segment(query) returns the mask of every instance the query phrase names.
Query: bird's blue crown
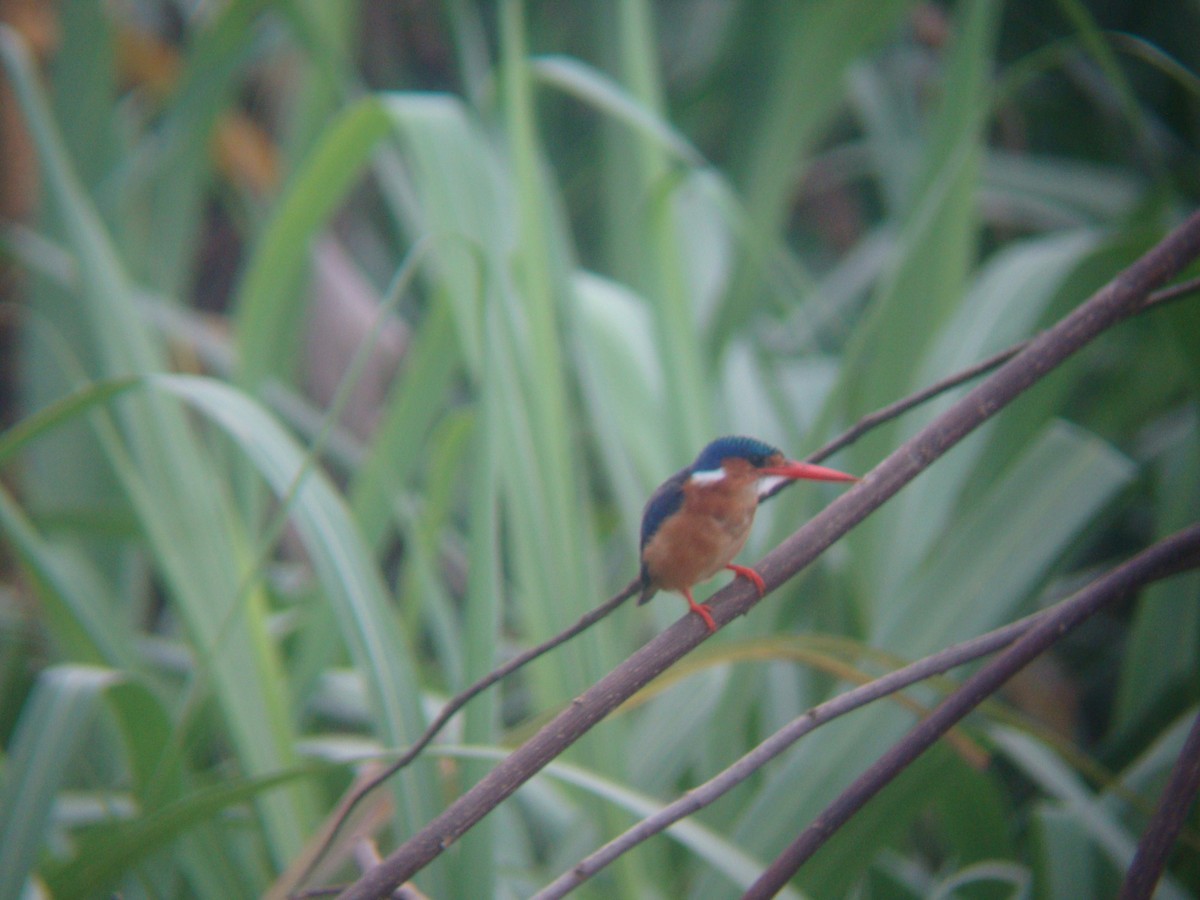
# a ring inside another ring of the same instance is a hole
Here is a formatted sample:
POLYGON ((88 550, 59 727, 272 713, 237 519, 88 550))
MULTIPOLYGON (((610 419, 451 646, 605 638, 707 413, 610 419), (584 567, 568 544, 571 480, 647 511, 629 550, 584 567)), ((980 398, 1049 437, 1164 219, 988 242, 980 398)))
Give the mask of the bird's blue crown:
POLYGON ((763 466, 768 458, 781 453, 778 449, 754 438, 742 436, 725 436, 712 441, 701 451, 691 467, 694 472, 714 471, 720 468, 723 460, 729 458, 742 458, 757 467, 763 466))

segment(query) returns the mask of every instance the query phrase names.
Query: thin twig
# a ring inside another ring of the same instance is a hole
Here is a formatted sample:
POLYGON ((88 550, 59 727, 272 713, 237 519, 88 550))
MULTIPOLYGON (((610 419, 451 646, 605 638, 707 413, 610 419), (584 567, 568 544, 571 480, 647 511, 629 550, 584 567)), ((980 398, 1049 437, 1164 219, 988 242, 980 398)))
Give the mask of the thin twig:
MULTIPOLYGON (((325 836, 295 883, 302 886, 332 846, 346 821, 366 796, 412 762, 425 748, 458 711, 477 695, 516 670, 574 637, 610 613, 636 593, 640 587, 640 579, 635 579, 618 593, 584 615, 573 625, 542 643, 528 649, 509 660, 450 699, 416 742, 395 761, 376 775, 358 786, 339 808, 325 836)), ((315 892, 300 892, 292 896, 318 896, 326 891, 320 890, 315 892)))
MULTIPOLYGON (((1130 315, 1145 298, 1200 253, 1200 213, 1192 214, 1157 245, 1052 328, 1030 342, 1028 346, 894 452, 859 484, 837 499, 761 561, 757 569, 771 591, 813 561, 824 550, 903 487, 959 441, 1096 336, 1130 315)), ((348 898, 380 897, 424 867, 490 811, 617 706, 709 636, 707 629, 693 617, 685 617, 663 631, 592 687, 376 867, 364 875, 341 896, 348 898)), ((752 608, 760 600, 750 585, 736 582, 718 592, 709 605, 715 621, 721 626, 752 608)))
POLYGON ((1143 584, 1200 565, 1200 525, 1193 525, 1151 546, 1054 608, 998 657, 976 673, 871 766, 816 818, 772 863, 744 895, 743 900, 761 900, 775 895, 797 871, 845 822, 941 736, 1037 656, 1046 651, 1103 606, 1128 595, 1143 584))
POLYGON ((918 682, 989 654, 1009 644, 1047 614, 1047 610, 938 652, 838 695, 812 708, 780 729, 723 771, 641 821, 588 856, 533 896, 530 900, 550 900, 564 896, 636 845, 661 832, 682 819, 711 804, 804 736, 824 724, 876 700, 897 692, 918 682))
MULTIPOLYGON (((345 821, 366 795, 373 791, 413 761, 458 710, 481 692, 518 669, 577 635, 606 616, 637 591, 637 584, 631 583, 621 592, 596 608, 564 632, 517 656, 453 697, 416 743, 389 767, 357 788, 335 813, 330 828, 297 883, 302 884, 310 877, 315 867, 330 849, 345 821)), ((807 457, 807 461, 818 462, 858 440, 866 433, 945 392, 983 375, 1012 358, 1030 342, 1023 341, 981 362, 862 418, 846 431, 807 457)), ((1136 311, 1141 312, 1200 290, 1200 277, 1154 292, 1136 311)), ((785 481, 763 499, 768 499, 790 484, 785 481)), ((313 896, 312 891, 297 896, 313 896)))
MULTIPOLYGON (((1032 338, 1013 345, 974 365, 958 372, 902 399, 862 417, 854 425, 807 457, 806 462, 819 462, 856 441, 869 431, 936 397, 941 394, 992 371, 1012 358, 1029 345, 1032 338)), ((1200 291, 1200 276, 1151 293, 1144 303, 1138 304, 1131 314, 1139 314, 1200 291)), ((770 496, 791 484, 784 481, 770 496)))
MULTIPOLYGON (((533 896, 532 900, 555 900, 581 884, 624 853, 678 821, 711 804, 802 738, 820 726, 858 708, 924 680, 1002 649, 1057 612, 1068 599, 1055 606, 937 652, 860 686, 846 691, 814 707, 786 725, 720 773, 638 823, 588 856, 533 896)), ((1144 567, 1145 580, 1135 585, 1140 588, 1150 581, 1170 574, 1144 567)), ((1099 590, 1101 579, 1096 579, 1078 594, 1099 590)))
POLYGON ((1155 812, 1141 838, 1133 860, 1128 869, 1119 896, 1119 900, 1142 900, 1150 897, 1163 873, 1171 850, 1185 821, 1200 786, 1200 714, 1198 714, 1161 795, 1155 812))

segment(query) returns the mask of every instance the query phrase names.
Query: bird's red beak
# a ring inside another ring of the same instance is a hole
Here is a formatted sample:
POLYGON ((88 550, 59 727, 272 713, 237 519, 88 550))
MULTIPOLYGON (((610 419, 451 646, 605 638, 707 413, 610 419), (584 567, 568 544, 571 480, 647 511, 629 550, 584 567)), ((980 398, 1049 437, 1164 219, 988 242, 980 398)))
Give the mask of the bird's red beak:
POLYGON ((766 467, 760 470, 762 474, 782 477, 791 480, 808 480, 854 482, 860 481, 857 477, 828 468, 812 464, 789 460, 781 465, 766 467))

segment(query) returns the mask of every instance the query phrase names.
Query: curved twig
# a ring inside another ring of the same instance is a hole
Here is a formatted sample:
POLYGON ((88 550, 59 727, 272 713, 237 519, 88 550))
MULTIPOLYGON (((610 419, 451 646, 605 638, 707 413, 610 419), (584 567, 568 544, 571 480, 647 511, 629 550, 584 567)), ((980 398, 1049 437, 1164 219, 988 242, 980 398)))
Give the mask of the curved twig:
MULTIPOLYGON (((316 866, 329 850, 348 818, 365 797, 413 761, 462 707, 477 695, 513 672, 577 635, 609 614, 637 591, 636 583, 632 582, 619 593, 594 609, 565 631, 518 655, 450 699, 415 744, 392 764, 354 790, 333 815, 332 822, 297 882, 302 885, 312 874, 316 866)), ((806 461, 817 462, 852 444, 871 430, 948 391, 986 374, 1006 362, 1026 347, 1029 341, 1023 341, 860 419, 846 431, 806 457, 806 461)), ((1200 278, 1194 278, 1154 292, 1134 311, 1139 313, 1165 304, 1200 290, 1200 278)), ((768 499, 791 485, 785 481, 763 499, 768 499)), ((301 892, 296 896, 312 896, 323 892, 301 892)))
MULTIPOLYGON (((513 672, 577 635, 609 614, 637 591, 637 582, 632 582, 619 593, 591 611, 565 631, 518 655, 450 699, 419 739, 395 762, 355 789, 335 813, 323 839, 306 866, 297 883, 302 884, 310 877, 316 866, 329 850, 347 819, 365 797, 413 761, 462 707, 477 695, 513 672)), ((856 441, 869 431, 950 390, 985 374, 1012 358, 1030 342, 1022 341, 977 364, 952 375, 862 418, 836 438, 807 456, 805 461, 818 462, 856 441)), ((1143 312, 1200 290, 1200 278, 1194 278, 1152 293, 1135 311, 1143 312)), ((768 499, 791 484, 785 481, 763 499, 768 499)), ((311 896, 303 892, 297 896, 311 896)))
MULTIPOLYGON (((346 821, 365 797, 413 761, 461 708, 477 695, 516 670, 574 637, 609 614, 638 591, 641 585, 640 578, 632 581, 618 593, 587 613, 567 629, 539 644, 526 650, 509 660, 450 699, 423 733, 404 754, 380 772, 357 787, 340 806, 320 843, 295 883, 302 886, 332 846, 346 821)), ((316 896, 327 892, 319 890, 310 892, 300 892, 292 896, 316 896)))
MULTIPOLYGON (((838 498, 773 551, 757 567, 769 591, 791 577, 969 433, 1096 336, 1134 313, 1150 294, 1200 253, 1200 212, 1189 217, 1156 246, 1052 328, 1035 338, 1021 351, 893 453, 853 489, 838 498)), ((609 712, 709 636, 703 624, 686 617, 658 635, 592 687, 374 869, 366 873, 342 895, 348 898, 380 897, 418 871, 609 712)), ((760 600, 750 586, 736 582, 718 592, 710 604, 715 619, 721 626, 752 608, 760 600)))
MULTIPOLYGON (((807 457, 805 461, 820 462, 841 449, 852 444, 872 429, 889 421, 945 392, 975 379, 997 368, 1026 348, 1033 338, 1012 345, 975 365, 962 370, 861 418, 854 425, 807 457)), ((1151 293, 1143 303, 1137 304, 1130 314, 1139 314, 1175 301, 1200 290, 1200 276, 1151 293)), ((791 482, 783 482, 769 496, 789 486, 791 482)))
POLYGON ((810 709, 777 731, 720 773, 639 822, 589 855, 533 896, 530 900, 551 900, 564 896, 630 849, 717 800, 811 731, 845 714, 921 681, 994 652, 1021 636, 1047 612, 1041 612, 978 637, 950 647, 840 694, 810 709))
POLYGON ((978 671, 872 765, 816 818, 772 863, 744 895, 743 900, 761 900, 775 895, 797 871, 848 819, 941 736, 1037 656, 1046 651, 1102 607, 1129 594, 1146 583, 1200 565, 1200 525, 1193 525, 1155 544, 1052 609, 996 659, 978 671))
MULTIPOLYGON (((786 725, 720 773, 641 821, 588 856, 533 896, 532 900, 554 900, 563 896, 639 843, 661 832, 676 822, 711 804, 817 727, 880 698, 1004 648, 1047 620, 1059 615, 1063 606, 1088 593, 1103 590, 1103 578, 1098 578, 1070 599, 1018 621, 942 650, 862 685, 844 692, 812 708, 786 725)), ((1145 565, 1139 568, 1142 579, 1135 585, 1139 588, 1170 573, 1145 565)), ((1200 552, 1199 531, 1194 546, 1200 552)))

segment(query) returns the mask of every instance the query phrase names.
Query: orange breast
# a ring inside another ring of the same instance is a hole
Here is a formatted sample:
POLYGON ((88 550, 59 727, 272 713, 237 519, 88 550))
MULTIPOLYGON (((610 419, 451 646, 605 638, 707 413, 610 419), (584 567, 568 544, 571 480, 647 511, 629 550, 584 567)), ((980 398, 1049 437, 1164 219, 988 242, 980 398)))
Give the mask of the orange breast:
POLYGON ((682 591, 713 576, 734 559, 746 542, 757 505, 757 494, 753 480, 726 479, 721 482, 701 485, 690 483, 684 485, 685 499, 680 512, 666 520, 643 549, 643 559, 653 584, 663 590, 682 591))

